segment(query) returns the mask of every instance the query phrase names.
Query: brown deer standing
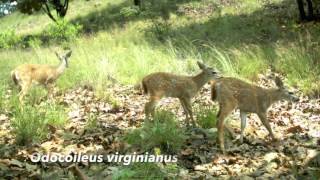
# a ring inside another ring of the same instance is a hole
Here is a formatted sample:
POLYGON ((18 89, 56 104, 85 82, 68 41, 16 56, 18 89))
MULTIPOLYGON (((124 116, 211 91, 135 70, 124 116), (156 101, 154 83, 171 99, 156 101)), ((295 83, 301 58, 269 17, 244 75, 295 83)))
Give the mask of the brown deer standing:
POLYGON ((38 85, 44 85, 48 92, 48 95, 51 95, 52 91, 53 85, 55 82, 63 73, 68 66, 68 60, 71 55, 72 51, 68 51, 65 55, 61 56, 56 52, 55 53, 58 58, 59 58, 60 62, 61 63, 57 66, 46 65, 36 64, 27 64, 21 65, 16 68, 11 72, 11 76, 15 84, 20 86, 21 90, 19 94, 19 100, 21 104, 22 102, 24 97, 32 86, 33 84, 38 85))
POLYGON ((169 73, 161 72, 153 73, 143 78, 142 82, 142 86, 145 94, 149 94, 151 100, 145 104, 145 112, 147 120, 150 116, 150 114, 154 116, 155 107, 158 102, 163 97, 174 97, 179 98, 180 101, 186 115, 187 125, 189 128, 189 117, 192 121, 194 127, 195 123, 193 117, 191 102, 191 98, 193 98, 200 89, 209 81, 219 77, 217 71, 197 61, 198 66, 203 71, 197 75, 193 76, 182 76, 169 73))
POLYGON ((265 89, 255 85, 250 84, 238 79, 229 77, 230 78, 221 78, 215 81, 212 81, 212 100, 217 100, 219 104, 220 109, 218 115, 217 128, 218 126, 218 138, 222 152, 225 153, 223 129, 224 129, 224 121, 227 116, 236 108, 240 109, 241 127, 241 131, 240 142, 243 143, 243 132, 245 128, 246 124, 246 113, 256 113, 259 117, 263 124, 267 129, 272 140, 276 140, 272 132, 269 122, 267 118, 267 111, 271 104, 281 100, 296 101, 300 100, 293 93, 286 90, 280 78, 276 76, 275 82, 278 88, 265 89))

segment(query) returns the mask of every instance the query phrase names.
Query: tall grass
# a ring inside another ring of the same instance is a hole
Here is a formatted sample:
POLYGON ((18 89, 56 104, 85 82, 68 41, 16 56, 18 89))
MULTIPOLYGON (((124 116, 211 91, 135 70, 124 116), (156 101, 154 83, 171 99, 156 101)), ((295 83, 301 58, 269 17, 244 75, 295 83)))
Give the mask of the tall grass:
POLYGON ((20 145, 26 145, 33 142, 38 142, 46 138, 49 132, 48 129, 48 125, 56 127, 61 127, 66 121, 66 116, 63 107, 58 106, 53 104, 43 103, 42 105, 36 106, 29 105, 27 104, 20 108, 20 106, 15 97, 11 102, 14 108, 13 111, 13 117, 11 120, 11 124, 13 128, 13 132, 16 138, 16 143, 20 145))
MULTIPOLYGON (((100 93, 104 90, 111 79, 123 84, 134 84, 147 74, 157 71, 174 72, 178 74, 195 74, 198 70, 195 61, 201 60, 210 65, 215 66, 226 75, 245 79, 256 80, 259 73, 263 73, 271 64, 286 76, 290 85, 298 87, 306 94, 313 94, 319 91, 320 87, 315 82, 319 81, 319 62, 315 60, 319 58, 319 44, 315 41, 319 35, 312 27, 308 34, 301 29, 300 36, 293 36, 289 38, 281 34, 278 23, 272 21, 272 10, 268 10, 263 14, 255 14, 265 7, 261 3, 249 2, 222 4, 219 8, 219 13, 214 12, 209 16, 193 19, 183 14, 175 15, 175 11, 169 13, 168 19, 164 20, 156 17, 160 13, 146 10, 140 15, 138 10, 130 11, 130 18, 120 14, 111 8, 118 8, 126 14, 130 4, 124 1, 108 4, 97 0, 90 2, 78 2, 72 3, 70 13, 67 19, 75 23, 80 14, 92 18, 92 23, 101 21, 90 16, 92 9, 84 8, 85 4, 94 7, 96 3, 100 4, 98 18, 107 18, 104 25, 105 30, 98 31, 92 36, 83 35, 77 38, 73 35, 78 33, 77 26, 69 26, 66 20, 60 25, 55 26, 46 24, 41 27, 43 33, 51 29, 54 34, 62 29, 69 29, 63 38, 72 38, 71 42, 57 46, 51 44, 47 47, 42 47, 36 39, 31 39, 31 50, 15 49, 0 52, 0 67, 3 67, 4 78, 8 76, 10 70, 18 64, 27 63, 58 64, 58 62, 52 52, 55 49, 66 47, 73 49, 73 54, 70 60, 70 67, 58 81, 58 87, 65 89, 84 83, 91 83, 100 93), (247 20, 251 23, 263 23, 264 27, 256 26, 247 26, 242 22, 247 20), (269 39, 261 39, 260 31, 266 31, 270 35, 269 39), (113 17, 123 16, 119 22, 111 21, 108 16, 113 17), (279 38, 284 37, 277 42, 272 43, 273 38, 279 38), (152 19, 148 19, 147 13, 153 13, 152 19), (54 31, 51 27, 57 27, 58 31, 54 31), (248 16, 241 17, 242 13, 248 16), (227 33, 231 36, 224 37, 227 33), (234 29, 240 27, 239 31, 234 29), (289 45, 285 41, 290 41, 289 45)), ((45 21, 45 15, 26 16, 15 14, 4 19, 4 25, 17 24, 12 21, 12 17, 23 17, 19 26, 28 29, 27 22, 45 21)), ((195 8, 200 11, 205 10, 206 6, 202 2, 194 1, 185 3, 177 2, 179 7, 195 8)), ((83 28, 96 27, 80 18, 83 28)), ((27 30, 33 34, 39 35, 40 31, 27 30)), ((288 30, 289 34, 297 30, 293 29, 288 30)), ((172 7, 168 5, 168 11, 172 11, 172 7)), ((281 3, 276 0, 269 3, 281 3)), ((19 30, 17 34, 25 34, 19 30)), ((293 26, 289 20, 288 25, 293 26)), ((289 14, 292 19, 293 14, 289 14)))

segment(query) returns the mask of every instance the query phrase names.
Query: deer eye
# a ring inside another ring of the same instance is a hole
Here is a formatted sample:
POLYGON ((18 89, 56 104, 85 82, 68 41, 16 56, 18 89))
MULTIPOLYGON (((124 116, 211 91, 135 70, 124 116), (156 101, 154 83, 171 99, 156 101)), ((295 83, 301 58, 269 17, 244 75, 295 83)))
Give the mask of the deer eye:
POLYGON ((293 95, 295 93, 291 92, 288 92, 289 95, 293 95))

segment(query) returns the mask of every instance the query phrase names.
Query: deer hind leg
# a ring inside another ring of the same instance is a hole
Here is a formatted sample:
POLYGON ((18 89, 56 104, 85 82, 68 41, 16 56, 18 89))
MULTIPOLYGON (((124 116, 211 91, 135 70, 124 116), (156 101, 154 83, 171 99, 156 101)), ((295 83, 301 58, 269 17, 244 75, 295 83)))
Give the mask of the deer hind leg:
POLYGON ((241 125, 241 132, 240 139, 240 143, 243 143, 243 136, 244 130, 246 126, 246 113, 242 111, 240 111, 241 125))
POLYGON ((267 119, 266 114, 267 113, 258 113, 258 115, 264 126, 265 126, 269 133, 269 136, 273 139, 271 140, 276 140, 275 136, 274 135, 270 126, 269 120, 267 119))
POLYGON ((218 139, 221 151, 225 154, 224 137, 224 122, 226 117, 235 109, 236 105, 229 102, 227 103, 220 104, 220 109, 218 115, 217 127, 218 129, 218 139))
POLYGON ((31 83, 23 83, 25 84, 21 84, 21 91, 19 93, 19 100, 22 105, 23 101, 23 100, 25 96, 29 90, 31 85, 31 83))
MULTIPOLYGON (((229 134, 229 136, 230 134, 233 139, 235 138, 235 134, 231 128, 227 125, 224 125, 229 134)), ((219 125, 219 121, 217 119, 216 123, 216 127, 220 126, 219 125)), ((221 112, 220 109, 217 115, 217 117, 219 117, 221 112)))
POLYGON ((187 126, 189 126, 189 114, 186 106, 183 100, 181 99, 179 99, 182 106, 185 114, 186 116, 187 126))
POLYGON ((150 98, 149 103, 148 101, 145 105, 145 111, 146 119, 150 119, 150 114, 153 118, 155 113, 155 108, 157 104, 160 99, 159 97, 155 96, 150 96, 150 98))
POLYGON ((190 123, 189 120, 190 118, 192 122, 192 126, 195 127, 196 127, 196 125, 193 115, 191 101, 189 98, 182 98, 182 100, 187 111, 186 114, 189 114, 189 118, 187 118, 187 126, 190 127, 189 124, 190 123))

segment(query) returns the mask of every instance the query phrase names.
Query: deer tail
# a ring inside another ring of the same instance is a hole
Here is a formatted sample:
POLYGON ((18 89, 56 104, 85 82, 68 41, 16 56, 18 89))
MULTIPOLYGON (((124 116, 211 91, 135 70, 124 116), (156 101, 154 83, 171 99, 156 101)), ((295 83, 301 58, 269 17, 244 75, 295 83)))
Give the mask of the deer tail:
POLYGON ((11 73, 11 77, 12 79, 16 86, 17 84, 18 86, 18 80, 16 75, 16 71, 12 71, 11 73))
POLYGON ((144 94, 148 94, 148 91, 146 83, 143 81, 142 80, 142 84, 141 82, 144 94))
POLYGON ((215 101, 217 97, 217 93, 216 82, 215 81, 211 81, 211 97, 212 101, 215 101))

